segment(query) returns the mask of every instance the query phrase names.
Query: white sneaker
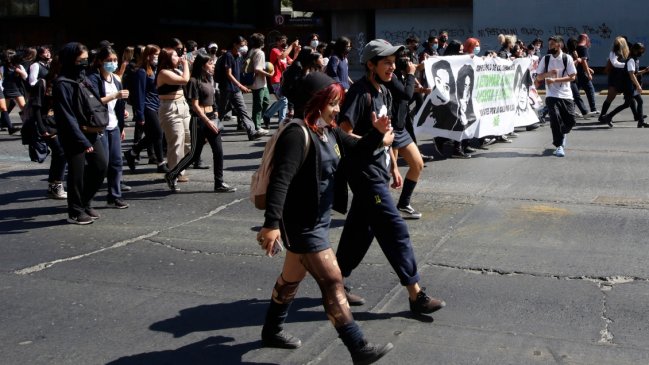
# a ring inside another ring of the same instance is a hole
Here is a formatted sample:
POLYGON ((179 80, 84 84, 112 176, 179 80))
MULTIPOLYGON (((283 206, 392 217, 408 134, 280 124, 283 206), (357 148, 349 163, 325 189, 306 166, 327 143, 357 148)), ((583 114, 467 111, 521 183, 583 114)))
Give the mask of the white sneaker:
POLYGON ((67 193, 64 189, 62 183, 56 183, 54 184, 49 184, 48 186, 47 197, 53 199, 59 200, 63 200, 67 199, 67 193))
POLYGON ((269 134, 269 130, 265 129, 260 127, 257 131, 259 133, 261 133, 265 135, 269 134))
POLYGON ((407 219, 420 219, 422 216, 422 214, 414 209, 411 205, 407 205, 409 206, 401 207, 396 208, 401 212, 402 218, 407 219))
POLYGON ((565 152, 563 146, 559 146, 556 150, 554 154, 558 157, 563 157, 565 156, 565 152))

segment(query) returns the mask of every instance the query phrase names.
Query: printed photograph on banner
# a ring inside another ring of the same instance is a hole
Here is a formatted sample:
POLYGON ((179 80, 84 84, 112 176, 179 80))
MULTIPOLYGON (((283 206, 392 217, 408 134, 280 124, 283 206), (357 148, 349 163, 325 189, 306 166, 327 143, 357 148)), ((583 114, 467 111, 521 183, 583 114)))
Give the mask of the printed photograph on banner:
POLYGON ((414 118, 418 131, 436 137, 443 137, 458 141, 465 139, 502 135, 509 133, 517 126, 527 126, 538 121, 535 110, 541 104, 532 82, 530 67, 533 61, 527 58, 512 61, 498 58, 486 58, 466 56, 432 57, 425 61, 426 79, 431 90, 418 110, 414 111, 414 118))

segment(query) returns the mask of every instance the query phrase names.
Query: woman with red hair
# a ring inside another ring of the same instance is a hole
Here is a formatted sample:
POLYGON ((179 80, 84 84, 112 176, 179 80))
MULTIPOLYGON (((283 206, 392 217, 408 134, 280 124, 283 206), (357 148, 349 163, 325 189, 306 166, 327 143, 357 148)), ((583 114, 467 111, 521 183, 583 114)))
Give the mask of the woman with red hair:
POLYGON ((479 56, 481 50, 480 45, 480 41, 476 38, 469 38, 467 39, 466 39, 463 45, 464 50, 464 54, 475 55, 479 56))
POLYGON ((375 119, 372 130, 359 140, 336 127, 335 120, 345 94, 342 85, 321 72, 313 72, 299 81, 301 91, 311 96, 304 108, 304 120, 289 124, 282 130, 275 146, 272 170, 266 196, 265 222, 257 238, 262 248, 271 256, 283 240, 288 250, 282 271, 275 284, 262 332, 263 346, 293 349, 301 346, 301 341, 283 330, 283 324, 300 283, 308 272, 313 276, 321 289, 325 311, 351 355, 354 363, 369 364, 379 359, 392 349, 392 344, 374 345, 367 342, 360 328, 353 319, 345 294, 341 272, 337 264, 336 256, 329 242, 329 227, 335 198, 347 198, 346 185, 341 192, 335 189, 341 185, 334 184, 341 158, 346 154, 352 160, 370 159, 377 147, 391 142, 392 134, 386 134, 391 128, 387 117, 375 119))

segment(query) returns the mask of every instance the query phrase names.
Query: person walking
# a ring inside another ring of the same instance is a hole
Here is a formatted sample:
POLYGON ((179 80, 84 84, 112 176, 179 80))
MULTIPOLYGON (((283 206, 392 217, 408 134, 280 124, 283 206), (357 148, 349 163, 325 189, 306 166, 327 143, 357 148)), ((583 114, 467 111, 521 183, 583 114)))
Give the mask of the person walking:
POLYGON ((575 106, 570 84, 575 78, 577 72, 572 57, 562 52, 563 39, 560 35, 550 36, 548 43, 548 49, 549 55, 542 57, 539 62, 537 80, 541 81, 545 80, 546 86, 546 97, 545 102, 549 110, 550 122, 553 139, 553 144, 556 148, 554 155, 558 157, 565 157, 566 136, 575 125, 574 108, 575 106))
POLYGON ((252 91, 240 82, 241 67, 241 63, 240 59, 245 50, 247 52, 246 40, 240 36, 236 36, 230 44, 230 49, 223 55, 219 59, 216 66, 216 71, 221 97, 219 101, 219 115, 226 115, 228 103, 236 114, 238 123, 246 130, 249 141, 257 140, 269 133, 259 130, 257 130, 246 108, 243 98, 243 93, 248 93, 252 91))
POLYGON ((121 80, 115 73, 118 66, 117 54, 111 47, 104 47, 98 51, 93 66, 94 70, 87 78, 88 82, 100 97, 103 104, 107 105, 109 122, 101 138, 104 148, 107 152, 108 165, 107 170, 107 206, 119 209, 129 208, 129 204, 123 199, 121 185, 123 164, 121 143, 125 138, 124 126, 125 118, 125 104, 130 92, 122 87, 121 80))
POLYGON ((143 124, 144 135, 129 151, 124 152, 124 156, 131 173, 135 172, 136 166, 136 160, 142 150, 152 146, 156 160, 158 173, 166 173, 169 171, 166 165, 162 144, 163 134, 158 114, 160 106, 160 101, 156 84, 156 79, 155 75, 158 64, 160 49, 157 45, 148 44, 142 54, 137 68, 131 81, 129 78, 129 84, 134 92, 128 94, 131 96, 133 111, 133 121, 137 124, 143 124))
POLYGON ((266 64, 265 55, 263 51, 265 38, 261 33, 253 33, 249 40, 250 49, 247 56, 249 59, 247 71, 254 73, 254 82, 249 86, 252 92, 253 99, 252 112, 252 119, 257 131, 268 134, 269 130, 262 128, 262 122, 266 125, 263 116, 266 112, 270 103, 269 94, 266 81, 268 77, 273 77, 273 74, 266 71, 266 64))
POLYGON ((577 85, 579 89, 584 90, 590 109, 589 116, 595 116, 599 114, 595 101, 595 89, 592 82, 594 73, 590 66, 590 59, 589 50, 591 46, 591 42, 589 37, 586 33, 578 35, 576 51, 577 55, 577 85))
POLYGON ((59 53, 58 58, 61 68, 60 73, 53 86, 54 116, 58 132, 68 165, 68 176, 67 180, 68 194, 68 223, 83 225, 89 224, 100 217, 99 213, 91 207, 91 202, 101 185, 106 173, 107 165, 106 153, 100 138, 99 132, 86 130, 82 130, 79 121, 83 116, 79 114, 82 109, 76 96, 80 92, 77 82, 83 80, 85 70, 88 65, 88 51, 84 44, 72 42, 65 45, 59 53))
POLYGON ((382 142, 384 135, 390 128, 387 116, 374 120, 373 126, 362 139, 357 140, 336 127, 335 119, 344 96, 344 90, 341 85, 321 72, 313 72, 303 79, 301 88, 312 96, 305 107, 305 120, 289 124, 279 137, 273 157, 273 166, 266 197, 265 221, 257 238, 261 247, 270 256, 282 239, 288 250, 281 273, 274 286, 261 335, 264 346, 292 349, 301 347, 301 341, 282 328, 300 283, 309 272, 320 286, 325 312, 351 355, 354 364, 371 364, 393 349, 393 344, 375 345, 367 342, 361 329, 354 320, 345 297, 341 274, 329 241, 329 228, 331 220, 331 211, 335 197, 334 183, 342 154, 361 160, 371 158, 372 152, 382 142), (305 144, 305 134, 309 140, 305 144))
MULTIPOLYGON (((392 188, 400 188, 403 183, 392 148, 381 146, 374 151, 371 159, 362 163, 351 161, 349 168, 349 184, 353 193, 353 198, 339 243, 336 255, 343 277, 348 278, 364 257, 375 237, 401 283, 408 291, 410 309, 414 314, 431 313, 445 307, 445 302, 429 297, 419 285, 420 278, 417 269, 416 261, 407 226, 391 196, 389 189, 390 174, 393 178, 392 188)), ((386 116, 391 108, 392 98, 390 93, 380 82, 389 82, 394 76, 396 54, 403 49, 403 46, 393 46, 385 40, 377 39, 370 42, 364 47, 361 58, 366 70, 365 76, 354 83, 347 94, 338 119, 342 129, 351 134, 362 136, 369 132, 376 117, 386 116)), ((364 299, 354 294, 346 288, 348 301, 353 305, 364 304, 364 299)))
POLYGON ((274 94, 277 100, 267 109, 263 116, 266 129, 270 127, 270 118, 277 114, 280 123, 286 118, 288 111, 288 99, 281 92, 281 87, 282 76, 284 72, 293 62, 301 50, 298 39, 288 45, 286 35, 281 35, 276 40, 276 46, 271 50, 269 59, 274 68, 274 72, 271 78, 271 86, 274 94))
POLYGON ((350 39, 343 36, 336 40, 333 53, 329 59, 326 69, 326 74, 342 84, 346 91, 348 90, 353 82, 349 76, 348 55, 352 48, 350 39))
POLYGON ((172 191, 180 190, 176 187, 176 182, 186 182, 190 180, 184 174, 184 166, 178 166, 183 157, 195 148, 197 135, 195 126, 187 133, 190 129, 190 115, 183 88, 188 83, 190 76, 190 70, 186 57, 179 55, 180 49, 168 48, 163 48, 160 53, 159 62, 156 77, 156 85, 160 102, 158 113, 160 124, 164 132, 167 145, 167 160, 169 171, 164 177, 172 191))
POLYGON ((607 96, 603 104, 599 119, 600 123, 606 124, 611 128, 613 127, 612 120, 607 114, 609 108, 618 93, 624 92, 628 86, 627 67, 627 61, 630 51, 626 39, 621 36, 615 38, 607 63, 608 77, 608 91, 607 96))
MULTIPOLYGON (((207 140, 212 150, 214 174, 214 191, 218 193, 226 193, 235 192, 236 188, 232 187, 224 182, 223 175, 223 148, 221 135, 223 126, 219 119, 219 115, 215 108, 216 102, 212 79, 214 72, 214 63, 208 55, 200 52, 195 55, 190 79, 187 89, 187 99, 189 100, 192 113, 191 128, 197 130, 196 141, 202 141, 207 140)), ((195 154, 198 149, 194 148, 179 163, 175 170, 181 171, 198 158, 195 154)), ((167 175, 173 181, 174 176, 167 175)))

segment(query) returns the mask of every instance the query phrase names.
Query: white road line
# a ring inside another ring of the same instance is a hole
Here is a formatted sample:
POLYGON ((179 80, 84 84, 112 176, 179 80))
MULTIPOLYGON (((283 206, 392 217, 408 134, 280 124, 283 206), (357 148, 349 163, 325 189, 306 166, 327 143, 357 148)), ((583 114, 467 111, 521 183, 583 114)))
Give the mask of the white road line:
POLYGON ((177 225, 165 229, 161 231, 155 231, 133 238, 118 242, 109 247, 106 247, 95 251, 71 257, 56 260, 42 263, 29 267, 13 271, 16 275, 27 275, 42 271, 60 263, 78 260, 84 258, 106 251, 123 247, 135 242, 150 238, 159 234, 164 231, 171 230, 187 224, 193 223, 212 216, 222 211, 227 208, 244 200, 245 199, 237 199, 229 203, 218 207, 205 215, 177 225))

